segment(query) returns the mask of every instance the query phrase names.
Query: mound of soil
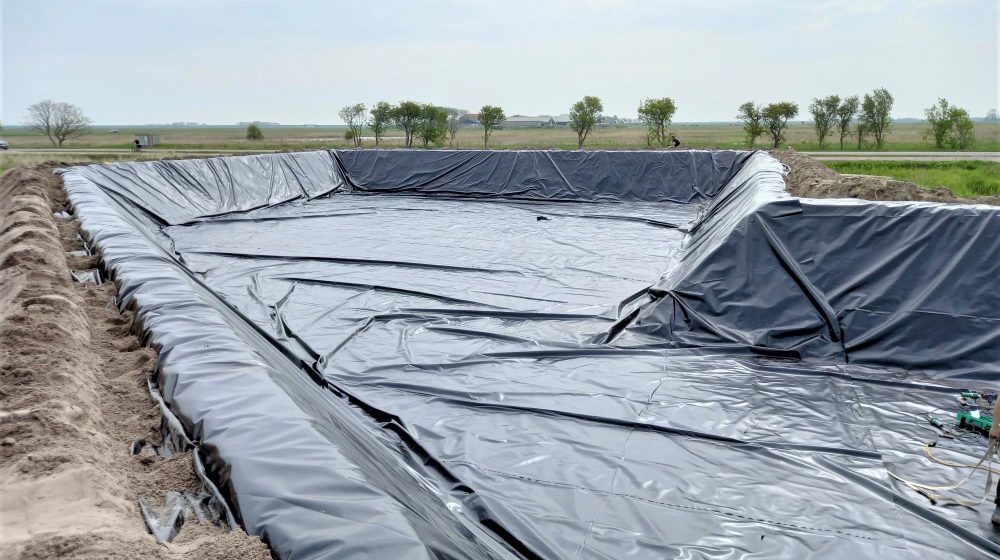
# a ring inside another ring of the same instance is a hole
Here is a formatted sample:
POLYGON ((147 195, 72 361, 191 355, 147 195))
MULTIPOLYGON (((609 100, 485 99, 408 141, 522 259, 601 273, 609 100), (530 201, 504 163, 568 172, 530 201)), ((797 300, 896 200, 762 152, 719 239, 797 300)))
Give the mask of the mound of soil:
POLYGON ((142 347, 131 333, 131 316, 119 314, 114 304, 115 285, 78 284, 70 273, 97 267, 96 258, 81 254, 77 221, 52 217, 67 205, 60 181, 48 168, 13 168, 0 178, 0 491, 0 557, 8 559, 72 558, 154 559, 209 558, 250 560, 271 558, 268 547, 257 538, 209 524, 187 521, 172 544, 157 544, 147 530, 136 505, 138 498, 159 506, 167 492, 199 488, 189 452, 162 459, 154 455, 130 456, 130 443, 139 437, 160 444, 158 410, 150 398, 144 381, 156 358, 156 351, 142 347))
POLYGON ((1000 197, 981 197, 970 199, 956 197, 950 189, 944 187, 930 188, 921 187, 913 183, 882 176, 839 174, 812 157, 801 154, 793 150, 770 150, 771 154, 790 169, 786 179, 787 190, 794 196, 806 198, 853 198, 877 201, 925 201, 946 203, 983 204, 1000 205, 1000 197))

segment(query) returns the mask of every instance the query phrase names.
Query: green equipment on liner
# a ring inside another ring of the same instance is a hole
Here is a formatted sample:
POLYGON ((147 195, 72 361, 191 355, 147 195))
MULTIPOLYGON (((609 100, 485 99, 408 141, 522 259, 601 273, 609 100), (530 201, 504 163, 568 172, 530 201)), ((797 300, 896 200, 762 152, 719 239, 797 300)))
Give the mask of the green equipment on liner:
POLYGON ((992 427, 992 419, 988 416, 979 414, 977 410, 975 414, 969 411, 959 411, 956 415, 959 426, 976 430, 988 434, 992 427))

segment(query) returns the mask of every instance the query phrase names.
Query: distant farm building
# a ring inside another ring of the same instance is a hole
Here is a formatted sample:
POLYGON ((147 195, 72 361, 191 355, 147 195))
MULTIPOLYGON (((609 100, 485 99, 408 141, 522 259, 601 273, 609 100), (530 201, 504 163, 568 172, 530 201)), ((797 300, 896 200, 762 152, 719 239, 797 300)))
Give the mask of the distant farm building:
MULTIPOLYGON (((508 118, 501 123, 501 128, 509 129, 520 128, 548 128, 569 125, 570 119, 568 114, 553 116, 544 115, 534 116, 515 115, 508 118)), ((480 126, 477 113, 468 113, 461 118, 460 125, 464 127, 475 126, 480 126)))
POLYGON ((515 115, 505 120, 502 125, 503 128, 528 128, 551 127, 555 125, 553 118, 548 116, 525 116, 515 115))

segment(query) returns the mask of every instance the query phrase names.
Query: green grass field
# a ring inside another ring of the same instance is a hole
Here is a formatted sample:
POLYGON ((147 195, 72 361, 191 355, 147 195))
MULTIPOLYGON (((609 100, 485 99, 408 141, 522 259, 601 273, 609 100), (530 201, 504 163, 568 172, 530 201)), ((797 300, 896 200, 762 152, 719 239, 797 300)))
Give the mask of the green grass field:
MULTIPOLYGON (((264 139, 260 141, 245 140, 245 129, 238 127, 130 127, 93 127, 89 133, 66 142, 64 148, 127 148, 136 134, 151 134, 160 136, 160 148, 169 149, 270 150, 298 150, 349 146, 343 138, 345 127, 328 126, 306 127, 263 127, 264 139)), ((559 128, 498 130, 491 137, 489 147, 499 149, 538 148, 576 149, 576 135, 571 129, 559 128)), ((686 147, 746 148, 740 124, 678 124, 670 128, 686 147)), ((645 129, 638 127, 599 127, 592 131, 585 146, 592 149, 645 148, 645 129)), ((927 125, 912 123, 896 123, 889 135, 882 151, 936 151, 932 144, 922 138, 927 125)), ((790 146, 800 151, 839 150, 838 141, 827 142, 821 149, 816 140, 811 125, 798 122, 789 126, 783 146, 790 146)), ((6 127, 0 134, 15 148, 52 148, 51 143, 42 135, 20 127, 6 127)), ((1000 151, 1000 123, 977 123, 976 128, 977 141, 971 149, 978 151, 1000 151)), ((481 129, 467 128, 460 131, 452 147, 477 149, 483 146, 481 129)), ((401 131, 389 130, 381 145, 399 148, 403 143, 401 131)), ((856 142, 846 141, 844 150, 856 151, 856 142)), ((766 138, 757 141, 757 147, 768 147, 766 138)), ((374 141, 366 138, 364 147, 374 147, 374 141)))
POLYGON ((909 181, 924 187, 937 187, 942 186, 950 188, 957 197, 970 197, 988 195, 1000 195, 1000 163, 980 161, 832 161, 823 163, 839 173, 886 176, 901 180, 909 181))
MULTIPOLYGON (((135 134, 160 135, 160 149, 265 150, 299 150, 349 146, 343 138, 345 127, 323 127, 288 127, 264 128, 265 140, 253 142, 245 139, 245 129, 237 127, 118 127, 114 133, 110 127, 94 127, 89 133, 65 143, 64 148, 127 149, 135 134)), ((1000 164, 974 161, 940 162, 848 161, 826 163, 837 172, 889 176, 928 187, 947 186, 958 196, 1000 195, 1000 164)), ((566 128, 498 130, 491 136, 490 147, 497 149, 538 148, 576 149, 575 132, 566 128)), ((672 130, 686 147, 746 148, 740 126, 735 124, 690 124, 673 126, 672 130)), ((604 127, 593 130, 585 146, 592 149, 635 149, 645 147, 645 130, 637 127, 622 128, 604 127)), ((5 154, 0 151, 0 172, 16 164, 35 164, 54 159, 70 159, 74 162, 108 161, 161 157, 165 154, 118 154, 57 157, 32 154, 5 154)), ((926 124, 895 124, 883 151, 936 151, 923 137, 926 124)), ((21 128, 7 127, 0 134, 15 148, 51 148, 50 142, 43 135, 21 128)), ((820 151, 809 124, 797 123, 789 127, 785 144, 801 151, 820 151)), ((977 123, 976 127, 977 141, 972 149, 978 151, 1000 151, 1000 124, 977 123)), ((481 130, 470 128, 459 131, 453 148, 482 148, 481 130)), ((403 145, 400 131, 390 130, 383 139, 382 146, 398 147, 403 145)), ((824 145, 823 150, 839 150, 839 145, 835 142, 824 145)), ((854 151, 857 145, 848 143, 844 151, 854 151)), ((374 141, 366 140, 365 147, 373 147, 374 141)), ((759 141, 757 147, 768 147, 759 141)))

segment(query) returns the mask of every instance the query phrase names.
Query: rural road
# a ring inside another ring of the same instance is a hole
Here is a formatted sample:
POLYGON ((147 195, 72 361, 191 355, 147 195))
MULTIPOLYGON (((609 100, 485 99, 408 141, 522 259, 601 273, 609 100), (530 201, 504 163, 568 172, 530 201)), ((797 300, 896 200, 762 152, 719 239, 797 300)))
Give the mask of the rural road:
POLYGON ((941 161, 976 160, 1000 162, 1000 152, 942 152, 801 152, 819 160, 834 161, 863 161, 867 160, 888 161, 941 161))
MULTIPOLYGON (((941 161, 976 160, 1000 162, 1000 152, 948 152, 944 151, 934 152, 858 152, 854 151, 844 152, 801 152, 819 160, 834 161, 863 161, 867 160, 884 161, 941 161)), ((6 151, 0 151, 0 154, 28 154, 52 156, 87 155, 114 155, 131 153, 129 149, 110 148, 106 149, 86 148, 75 148, 61 149, 43 148, 37 149, 13 148, 6 151)), ((191 149, 147 149, 142 152, 148 154, 177 155, 269 153, 276 150, 207 149, 195 148, 191 149)))

